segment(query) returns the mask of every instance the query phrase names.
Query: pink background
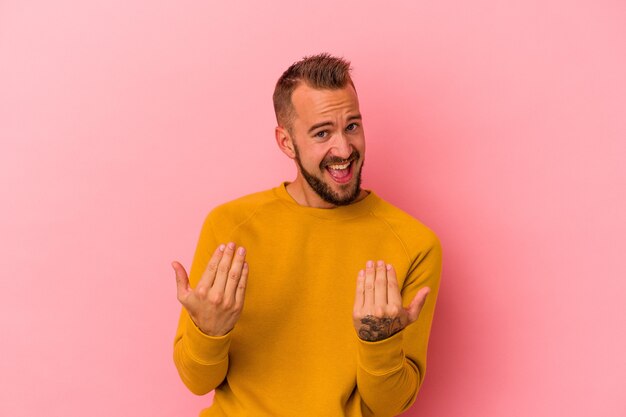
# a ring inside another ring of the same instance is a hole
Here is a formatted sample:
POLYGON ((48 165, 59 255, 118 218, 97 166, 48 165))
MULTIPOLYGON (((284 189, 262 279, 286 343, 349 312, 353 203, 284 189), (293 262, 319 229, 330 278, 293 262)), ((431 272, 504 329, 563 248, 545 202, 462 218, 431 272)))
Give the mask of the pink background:
POLYGON ((444 246, 444 274, 430 350, 428 376, 411 416, 625 416, 626 358, 625 266, 626 198, 626 3, 619 0, 441 1, 380 1, 251 2, 228 5, 224 2, 111 0, 105 1, 0 1, 0 180, 2 200, 0 222, 1 296, 0 416, 193 416, 210 401, 187 392, 178 378, 170 356, 179 308, 170 261, 176 258, 189 265, 204 215, 218 203, 292 179, 296 171, 273 142, 272 88, 281 71, 303 55, 326 51, 352 59, 369 141, 364 185, 421 219, 438 233, 444 246))

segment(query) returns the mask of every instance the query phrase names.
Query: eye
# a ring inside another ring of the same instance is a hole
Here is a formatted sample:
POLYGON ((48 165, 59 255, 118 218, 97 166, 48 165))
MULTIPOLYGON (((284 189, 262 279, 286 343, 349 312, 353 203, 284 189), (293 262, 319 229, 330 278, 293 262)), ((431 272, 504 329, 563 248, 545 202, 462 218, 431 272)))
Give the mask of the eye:
POLYGON ((321 138, 319 139, 326 138, 328 135, 328 131, 324 130, 322 131, 316 132, 314 136, 317 138, 321 138))
POLYGON ((349 132, 356 131, 359 125, 356 123, 352 123, 348 125, 345 130, 349 132))

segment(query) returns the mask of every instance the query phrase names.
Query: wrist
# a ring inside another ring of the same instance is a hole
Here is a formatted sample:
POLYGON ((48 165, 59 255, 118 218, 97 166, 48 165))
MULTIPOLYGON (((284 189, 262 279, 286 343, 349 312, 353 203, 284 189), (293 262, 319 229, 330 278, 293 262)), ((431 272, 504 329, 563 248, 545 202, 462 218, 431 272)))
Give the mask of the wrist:
POLYGON ((216 331, 216 330, 201 326, 197 324, 197 320, 195 319, 190 315, 189 317, 192 323, 196 328, 198 331, 207 336, 212 337, 222 337, 229 333, 233 329, 226 329, 228 330, 221 329, 216 331))

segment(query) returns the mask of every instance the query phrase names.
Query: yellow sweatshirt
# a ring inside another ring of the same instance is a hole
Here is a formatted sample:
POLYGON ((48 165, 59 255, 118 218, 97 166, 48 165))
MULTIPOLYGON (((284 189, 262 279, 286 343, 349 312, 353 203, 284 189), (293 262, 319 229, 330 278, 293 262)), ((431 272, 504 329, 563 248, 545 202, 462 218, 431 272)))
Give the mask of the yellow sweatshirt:
POLYGON ((201 232, 190 274, 192 288, 198 282, 215 248, 221 243, 234 242, 245 247, 250 270, 243 311, 234 329, 223 337, 211 337, 200 332, 183 309, 175 339, 174 360, 182 380, 191 391, 201 395, 216 389, 212 406, 202 411, 201 416, 299 417, 370 416, 394 416, 407 409, 413 402, 424 377, 428 339, 439 285, 441 258, 439 241, 432 231, 407 214, 384 201, 372 192, 356 203, 331 209, 320 209, 300 206, 290 196, 283 184, 276 188, 244 197, 216 208, 208 215, 201 232), (358 271, 364 268, 366 261, 379 259, 392 264, 396 269, 405 307, 409 304, 419 288, 429 286, 431 290, 418 321, 389 338, 378 342, 366 342, 359 339, 352 323, 352 312, 358 271))

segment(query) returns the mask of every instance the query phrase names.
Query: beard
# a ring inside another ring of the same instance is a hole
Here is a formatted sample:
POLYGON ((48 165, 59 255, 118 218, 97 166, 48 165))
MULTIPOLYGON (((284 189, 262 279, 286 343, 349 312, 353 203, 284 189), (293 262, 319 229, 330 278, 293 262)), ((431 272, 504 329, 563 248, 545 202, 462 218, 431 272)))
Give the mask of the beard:
MULTIPOLYGON (((333 190, 329 184, 320 178, 309 172, 305 169, 301 162, 299 151, 294 142, 295 160, 304 178, 317 195, 326 202, 338 206, 349 205, 357 199, 361 190, 361 172, 364 162, 361 165, 357 171, 353 171, 354 179, 354 184, 350 190, 350 184, 340 187, 346 192, 341 194, 333 190)), ((345 160, 338 158, 326 158, 320 163, 319 167, 321 172, 329 165, 345 162, 345 160)), ((355 170, 357 165, 353 162, 359 160, 360 156, 359 152, 354 150, 348 159, 353 161, 351 169, 355 170)))

